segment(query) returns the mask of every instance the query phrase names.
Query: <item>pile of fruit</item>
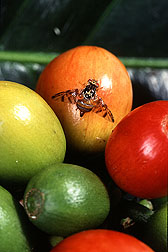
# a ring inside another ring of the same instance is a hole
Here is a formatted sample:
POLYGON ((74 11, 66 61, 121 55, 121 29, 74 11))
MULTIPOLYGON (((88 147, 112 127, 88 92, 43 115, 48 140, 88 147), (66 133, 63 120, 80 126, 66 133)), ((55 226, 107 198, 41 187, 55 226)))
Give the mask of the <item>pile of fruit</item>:
POLYGON ((79 46, 61 54, 48 64, 39 77, 35 91, 22 84, 6 81, 0 81, 0 252, 37 252, 41 251, 50 252, 139 252, 167 252, 167 202, 168 176, 168 100, 162 100, 148 103, 136 108, 132 109, 133 97, 132 84, 126 69, 117 57, 103 48, 92 46, 79 46))

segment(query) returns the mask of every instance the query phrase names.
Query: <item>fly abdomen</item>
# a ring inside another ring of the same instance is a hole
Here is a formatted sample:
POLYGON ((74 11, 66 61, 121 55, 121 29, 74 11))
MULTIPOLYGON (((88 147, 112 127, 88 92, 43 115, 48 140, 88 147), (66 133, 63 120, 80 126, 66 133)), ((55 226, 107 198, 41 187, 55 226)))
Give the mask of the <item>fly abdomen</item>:
POLYGON ((84 113, 86 112, 90 112, 93 108, 94 106, 92 104, 88 104, 82 101, 83 100, 78 100, 76 104, 78 109, 84 113))

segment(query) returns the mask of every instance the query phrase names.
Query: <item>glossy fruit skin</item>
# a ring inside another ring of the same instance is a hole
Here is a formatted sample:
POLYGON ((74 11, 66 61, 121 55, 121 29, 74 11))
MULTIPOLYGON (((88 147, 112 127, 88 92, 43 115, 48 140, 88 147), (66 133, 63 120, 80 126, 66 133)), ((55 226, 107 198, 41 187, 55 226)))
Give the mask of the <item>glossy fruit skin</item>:
POLYGON ((110 202, 108 193, 104 185, 97 175, 91 171, 83 167, 75 165, 62 163, 57 163, 41 171, 30 180, 27 186, 24 196, 24 206, 27 214, 31 222, 40 229, 45 232, 52 235, 62 236, 64 237, 79 231, 96 227, 103 223, 109 213, 110 207, 110 202))
POLYGON ((153 250, 143 243, 137 239, 129 235, 120 232, 109 230, 98 229, 96 230, 90 230, 81 232, 68 237, 62 241, 50 251, 53 252, 89 252, 87 251, 94 252, 152 252, 153 250))
POLYGON ((132 85, 127 70, 117 57, 108 51, 102 48, 94 46, 79 46, 63 53, 57 57, 51 62, 49 63, 41 74, 37 83, 36 90, 47 102, 53 109, 60 120, 64 130, 68 145, 76 151, 83 153, 91 154, 104 151, 106 142, 112 130, 123 117, 131 110, 132 104, 132 85), (80 111, 77 109, 75 104, 57 102, 50 97, 59 92, 74 89, 83 89, 88 80, 89 79, 95 79, 100 83, 100 88, 96 95, 102 98, 114 115, 115 122, 113 123, 108 121, 92 112, 85 113, 83 117, 80 117, 80 111))
POLYGON ((45 167, 47 165, 57 162, 62 162, 64 159, 66 148, 66 142, 64 133, 61 124, 53 111, 47 103, 34 91, 23 85, 17 83, 6 81, 0 81, 0 182, 4 185, 26 184, 31 177, 38 171, 45 167))
POLYGON ((168 180, 167 176, 168 172, 168 101, 162 101, 164 100, 147 103, 137 108, 132 111, 120 122, 111 135, 106 145, 105 156, 106 165, 110 175, 119 187, 125 191, 135 196, 142 198, 158 198, 167 195, 167 186, 168 180))

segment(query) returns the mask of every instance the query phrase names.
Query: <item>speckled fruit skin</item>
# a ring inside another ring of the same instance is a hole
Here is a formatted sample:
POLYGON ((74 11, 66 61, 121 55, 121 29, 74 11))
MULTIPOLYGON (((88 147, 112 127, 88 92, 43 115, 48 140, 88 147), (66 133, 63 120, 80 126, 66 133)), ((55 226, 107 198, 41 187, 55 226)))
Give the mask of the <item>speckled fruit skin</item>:
POLYGON ((149 103, 143 105, 130 112, 117 126, 111 135, 107 143, 105 153, 106 166, 111 176, 118 186, 125 191, 135 196, 143 198, 158 198, 167 195, 168 177, 167 178, 168 172, 168 101, 161 100, 149 103))
POLYGON ((110 207, 110 201, 108 193, 104 185, 96 174, 89 170, 83 167, 75 165, 62 163, 58 163, 48 167, 37 174, 28 182, 24 196, 24 206, 27 214, 31 222, 40 229, 45 232, 52 235, 62 236, 64 237, 86 229, 95 228, 103 223, 109 213, 110 207))
POLYGON ((49 63, 41 74, 37 83, 36 90, 48 103, 53 109, 60 120, 64 130, 69 147, 81 153, 91 154, 104 151, 107 140, 112 130, 118 123, 132 108, 132 85, 127 70, 118 58, 108 51, 102 48, 94 46, 79 46, 63 53, 49 63), (98 96, 102 98, 114 115, 115 122, 113 123, 106 120, 95 113, 91 112, 85 113, 84 117, 80 117, 80 113, 79 109, 76 109, 76 104, 73 104, 54 101, 51 97, 58 92, 65 91, 71 89, 83 89, 88 80, 89 79, 95 79, 100 83, 100 88, 97 93, 98 96))
POLYGON ((46 102, 36 92, 25 86, 17 83, 6 81, 0 81, 0 183, 4 185, 9 184, 7 185, 13 186, 16 184, 21 184, 25 185, 34 174, 48 165, 57 162, 63 162, 66 149, 66 142, 64 133, 60 123, 54 112, 46 102))
POLYGON ((51 250, 51 252, 105 252, 154 252, 152 249, 142 242, 134 237, 117 231, 97 229, 98 230, 94 230, 84 231, 70 236, 62 241, 51 250))

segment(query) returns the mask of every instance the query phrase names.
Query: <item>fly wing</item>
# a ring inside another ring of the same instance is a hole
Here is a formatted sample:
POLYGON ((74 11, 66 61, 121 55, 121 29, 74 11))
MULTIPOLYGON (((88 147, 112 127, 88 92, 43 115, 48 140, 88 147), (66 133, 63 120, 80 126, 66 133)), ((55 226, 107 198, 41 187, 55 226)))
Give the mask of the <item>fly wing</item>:
POLYGON ((54 101, 59 101, 69 103, 75 104, 77 102, 79 94, 80 94, 80 90, 78 89, 72 89, 74 90, 69 90, 57 93, 51 97, 53 98, 52 99, 56 100, 54 101))
POLYGON ((101 98, 99 98, 96 105, 93 107, 92 112, 96 113, 100 116, 101 116, 107 120, 113 122, 114 122, 114 117, 111 111, 108 107, 103 101, 101 98))

